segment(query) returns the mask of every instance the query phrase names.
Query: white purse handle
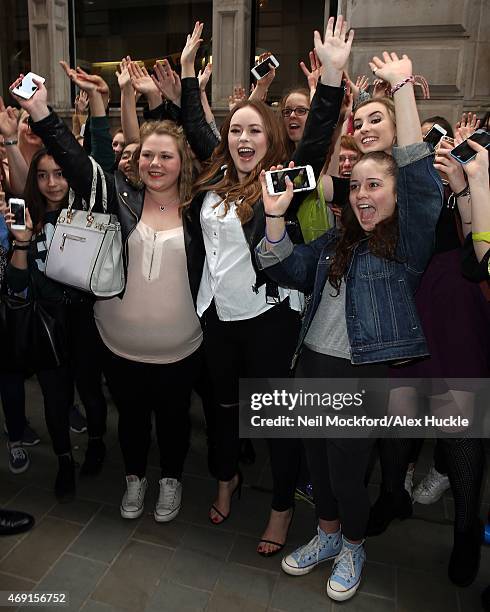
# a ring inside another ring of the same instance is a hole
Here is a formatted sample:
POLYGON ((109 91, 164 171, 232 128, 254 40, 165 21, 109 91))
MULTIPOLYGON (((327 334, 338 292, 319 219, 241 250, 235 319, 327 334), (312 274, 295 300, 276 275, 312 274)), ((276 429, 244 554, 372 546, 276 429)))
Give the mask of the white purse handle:
MULTIPOLYGON (((93 171, 90 199, 87 216, 88 226, 93 222, 94 218, 92 214, 93 207, 95 206, 97 186, 97 176, 100 176, 102 189, 102 204, 103 212, 107 213, 107 186, 104 172, 99 164, 90 156, 89 158, 91 162, 93 171)), ((71 187, 69 193, 69 200, 67 214, 68 219, 70 219, 72 215, 72 210, 75 199, 75 193, 71 187)), ((84 210, 86 210, 86 204, 85 200, 82 200, 84 210)))

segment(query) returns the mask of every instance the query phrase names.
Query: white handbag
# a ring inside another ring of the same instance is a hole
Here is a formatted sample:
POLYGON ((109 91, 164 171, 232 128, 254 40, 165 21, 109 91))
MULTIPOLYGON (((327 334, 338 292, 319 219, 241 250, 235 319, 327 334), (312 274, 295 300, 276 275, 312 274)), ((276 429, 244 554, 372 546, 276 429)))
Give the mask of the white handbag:
POLYGON ((48 250, 45 273, 49 278, 84 291, 90 292, 97 297, 106 298, 118 295, 124 289, 125 279, 123 266, 121 229, 117 216, 107 212, 107 188, 104 173, 98 164, 90 157, 93 168, 92 186, 88 211, 73 209, 74 193, 70 190, 68 207, 60 212, 51 243, 48 250), (103 213, 94 213, 93 208, 96 202, 97 176, 101 176, 103 213))

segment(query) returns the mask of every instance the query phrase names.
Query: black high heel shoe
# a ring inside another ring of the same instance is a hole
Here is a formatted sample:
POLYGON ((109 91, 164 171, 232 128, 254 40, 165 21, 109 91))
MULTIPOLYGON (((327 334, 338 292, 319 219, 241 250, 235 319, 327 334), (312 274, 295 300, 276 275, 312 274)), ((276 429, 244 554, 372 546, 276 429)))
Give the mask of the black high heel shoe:
POLYGON ((293 520, 295 508, 294 509, 294 505, 291 509, 291 513, 288 528, 286 534, 285 542, 281 543, 266 539, 261 539, 259 542, 259 547, 261 543, 271 544, 276 547, 278 547, 271 551, 261 551, 257 550, 258 554, 264 557, 270 557, 274 556, 283 550, 286 543, 288 534, 293 520))
POLYGON ((227 515, 223 514, 214 504, 210 507, 222 519, 217 521, 212 519, 210 515, 209 518, 210 522, 215 525, 219 525, 226 521, 229 517, 231 513, 231 503, 233 498, 236 493, 239 500, 241 497, 242 488, 243 480, 243 476, 240 470, 237 472, 238 478, 238 482, 231 494, 230 501, 230 510, 227 515))

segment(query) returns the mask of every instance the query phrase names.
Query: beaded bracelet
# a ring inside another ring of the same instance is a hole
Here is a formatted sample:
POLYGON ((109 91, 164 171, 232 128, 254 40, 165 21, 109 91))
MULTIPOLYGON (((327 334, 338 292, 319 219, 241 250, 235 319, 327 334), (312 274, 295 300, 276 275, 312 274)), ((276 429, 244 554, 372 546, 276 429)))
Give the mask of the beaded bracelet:
POLYGON ((410 82, 414 83, 415 79, 414 75, 410 75, 412 76, 407 77, 398 83, 390 89, 390 95, 392 96, 400 89, 406 84, 410 82))
POLYGON ((279 240, 275 241, 271 240, 268 236, 266 231, 265 233, 265 237, 268 243, 269 242, 271 244, 277 244, 281 242, 285 237, 287 233, 286 227, 283 234, 279 240))
POLYGON ((472 240, 476 242, 489 242, 490 244, 490 231, 485 231, 487 232, 472 232, 472 240))

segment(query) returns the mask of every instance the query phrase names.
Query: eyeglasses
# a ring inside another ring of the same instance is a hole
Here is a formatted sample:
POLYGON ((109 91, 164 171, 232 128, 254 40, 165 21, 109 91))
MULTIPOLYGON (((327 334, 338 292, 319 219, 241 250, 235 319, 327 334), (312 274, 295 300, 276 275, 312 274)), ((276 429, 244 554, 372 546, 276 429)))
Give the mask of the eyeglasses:
POLYGON ((309 112, 309 108, 303 107, 297 107, 295 108, 284 108, 281 112, 282 116, 285 118, 290 117, 293 112, 298 116, 302 116, 308 113, 309 112))

